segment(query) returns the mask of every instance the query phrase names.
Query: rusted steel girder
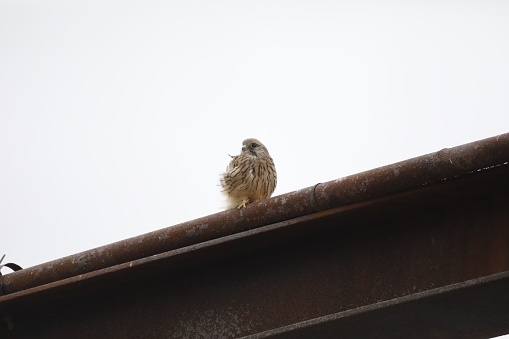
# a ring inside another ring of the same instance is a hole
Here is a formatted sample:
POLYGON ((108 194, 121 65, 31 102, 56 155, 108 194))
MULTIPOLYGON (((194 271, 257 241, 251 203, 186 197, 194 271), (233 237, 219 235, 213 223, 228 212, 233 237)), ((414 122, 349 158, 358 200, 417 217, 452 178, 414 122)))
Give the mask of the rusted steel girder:
POLYGON ((47 337, 172 338, 290 337, 320 332, 323 338, 362 336, 370 327, 385 330, 372 333, 380 337, 448 337, 481 338, 509 332, 508 289, 503 289, 509 266, 509 139, 508 134, 420 157, 281 196, 249 206, 242 211, 232 210, 131 239, 76 255, 83 258, 82 263, 71 262, 72 256, 0 277, 6 295, 0 296, 0 315, 4 320, 0 329, 1 338, 43 338, 47 337), (382 328, 376 313, 381 311, 389 325, 382 328), (471 305, 469 316, 457 311, 461 305, 471 305), (495 309, 488 317, 474 312, 495 309), (417 322, 424 325, 415 333, 417 322), (144 248, 153 243, 156 249, 144 248), (67 268, 58 271, 58 264, 67 268))
POLYGON ((405 191, 471 174, 477 171, 509 162, 509 133, 452 148, 447 148, 440 151, 393 164, 282 195, 250 205, 241 211, 233 209, 173 226, 52 261, 6 275, 1 280, 1 293, 7 294, 94 271, 115 265, 158 254, 266 225, 354 203, 405 191))
POLYGON ((455 338, 487 338, 505 334, 508 328, 507 321, 509 298, 509 272, 497 274, 430 290, 322 317, 244 337, 252 339, 270 338, 277 339, 340 338, 455 338))

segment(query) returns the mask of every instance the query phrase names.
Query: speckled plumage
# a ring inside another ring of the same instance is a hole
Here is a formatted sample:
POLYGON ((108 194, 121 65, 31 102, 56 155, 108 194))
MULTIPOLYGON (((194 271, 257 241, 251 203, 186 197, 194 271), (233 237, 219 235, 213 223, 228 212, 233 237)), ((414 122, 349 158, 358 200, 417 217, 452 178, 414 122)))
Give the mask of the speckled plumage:
POLYGON ((243 141, 241 153, 237 156, 233 156, 225 172, 221 175, 220 182, 224 192, 228 199, 228 208, 236 207, 239 208, 245 207, 248 203, 270 198, 276 187, 277 181, 277 176, 274 163, 267 149, 261 142, 256 139, 251 138, 243 141))

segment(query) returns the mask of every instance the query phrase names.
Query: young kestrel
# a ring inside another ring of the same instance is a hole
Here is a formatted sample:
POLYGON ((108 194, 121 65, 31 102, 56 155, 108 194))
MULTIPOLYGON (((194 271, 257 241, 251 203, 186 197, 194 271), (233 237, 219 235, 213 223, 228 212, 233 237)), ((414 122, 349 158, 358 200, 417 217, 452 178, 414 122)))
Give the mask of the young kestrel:
POLYGON ((274 163, 267 149, 261 142, 256 139, 251 138, 243 141, 242 149, 240 154, 236 156, 231 156, 232 159, 227 168, 225 173, 222 174, 220 180, 223 191, 227 196, 229 209, 236 206, 239 209, 244 207, 249 203, 270 198, 275 189, 277 181, 277 176, 274 163))

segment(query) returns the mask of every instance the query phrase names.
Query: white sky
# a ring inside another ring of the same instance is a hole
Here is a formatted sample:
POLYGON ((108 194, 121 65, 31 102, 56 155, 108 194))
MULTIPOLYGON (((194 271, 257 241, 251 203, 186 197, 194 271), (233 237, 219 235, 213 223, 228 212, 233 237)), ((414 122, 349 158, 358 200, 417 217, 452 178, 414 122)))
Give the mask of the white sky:
POLYGON ((0 0, 0 227, 1 231, 0 254, 7 254, 6 260, 27 267, 217 212, 224 206, 217 180, 229 161, 228 154, 238 154, 243 138, 256 137, 267 146, 278 168, 278 195, 373 168, 509 131, 509 1, 111 1, 0 0))

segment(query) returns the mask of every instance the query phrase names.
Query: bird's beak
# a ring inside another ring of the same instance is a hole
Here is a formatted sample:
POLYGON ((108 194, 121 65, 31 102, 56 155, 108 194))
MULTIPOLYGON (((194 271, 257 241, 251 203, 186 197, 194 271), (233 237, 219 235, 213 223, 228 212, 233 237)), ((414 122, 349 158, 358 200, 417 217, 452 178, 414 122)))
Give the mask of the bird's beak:
POLYGON ((249 150, 248 146, 243 145, 242 150, 242 151, 246 151, 249 150))

